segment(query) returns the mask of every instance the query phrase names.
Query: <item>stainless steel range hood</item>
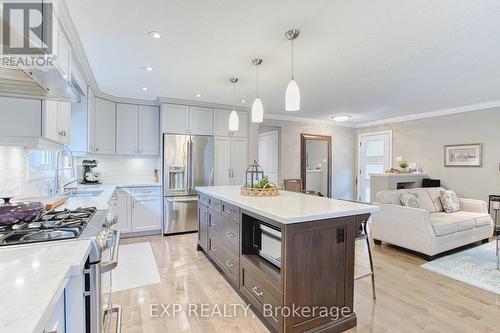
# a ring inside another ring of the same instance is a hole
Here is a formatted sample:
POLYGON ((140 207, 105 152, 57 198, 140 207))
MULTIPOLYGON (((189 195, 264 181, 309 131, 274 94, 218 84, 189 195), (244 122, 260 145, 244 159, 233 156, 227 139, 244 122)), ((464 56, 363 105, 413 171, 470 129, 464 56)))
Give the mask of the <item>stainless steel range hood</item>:
POLYGON ((61 101, 80 102, 80 96, 72 83, 67 81, 62 75, 60 71, 52 67, 45 69, 22 69, 19 67, 0 64, 0 96, 43 99, 56 99, 61 101))

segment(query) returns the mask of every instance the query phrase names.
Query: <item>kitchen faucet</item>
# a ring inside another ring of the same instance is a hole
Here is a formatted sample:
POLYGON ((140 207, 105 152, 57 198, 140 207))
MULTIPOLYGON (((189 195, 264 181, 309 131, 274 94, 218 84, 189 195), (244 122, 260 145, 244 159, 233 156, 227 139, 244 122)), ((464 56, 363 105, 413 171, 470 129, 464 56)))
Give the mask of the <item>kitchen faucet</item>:
POLYGON ((57 153, 56 162, 55 176, 54 185, 54 191, 56 195, 60 193, 61 189, 63 193, 69 190, 77 190, 77 185, 74 187, 66 187, 73 183, 77 182, 76 174, 74 168, 74 158, 73 153, 70 148, 64 145, 64 148, 57 153), (61 185, 60 177, 60 173, 63 173, 64 181, 68 180, 64 176, 65 171, 69 170, 71 171, 71 181, 68 182, 61 185), (70 165, 68 166, 63 165, 67 157, 70 159, 70 165))

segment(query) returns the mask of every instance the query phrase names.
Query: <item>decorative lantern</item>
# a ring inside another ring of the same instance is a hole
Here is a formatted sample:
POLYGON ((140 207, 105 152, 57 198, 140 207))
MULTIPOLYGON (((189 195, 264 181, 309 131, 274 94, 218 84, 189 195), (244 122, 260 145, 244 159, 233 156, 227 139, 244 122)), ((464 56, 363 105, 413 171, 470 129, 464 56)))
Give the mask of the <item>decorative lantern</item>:
POLYGON ((252 164, 250 164, 246 171, 246 187, 250 187, 253 188, 256 183, 264 177, 264 173, 263 170, 256 160, 254 160, 252 164))

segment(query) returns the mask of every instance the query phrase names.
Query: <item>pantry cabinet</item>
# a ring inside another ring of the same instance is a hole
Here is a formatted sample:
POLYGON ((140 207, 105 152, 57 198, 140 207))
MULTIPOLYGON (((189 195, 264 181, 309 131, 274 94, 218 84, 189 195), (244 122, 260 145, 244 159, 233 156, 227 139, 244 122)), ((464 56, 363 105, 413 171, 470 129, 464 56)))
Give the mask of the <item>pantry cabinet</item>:
POLYGON ((115 154, 115 132, 116 110, 116 103, 102 98, 96 97, 95 104, 94 121, 93 125, 94 129, 94 152, 98 154, 115 154))
POLYGON ((245 174, 248 163, 248 139, 244 138, 228 137, 215 137, 214 158, 214 185, 218 186, 225 185, 243 185, 245 182, 245 174))
POLYGON ((163 103, 162 108, 162 133, 181 134, 209 135, 213 135, 213 109, 211 108, 182 105, 163 103))

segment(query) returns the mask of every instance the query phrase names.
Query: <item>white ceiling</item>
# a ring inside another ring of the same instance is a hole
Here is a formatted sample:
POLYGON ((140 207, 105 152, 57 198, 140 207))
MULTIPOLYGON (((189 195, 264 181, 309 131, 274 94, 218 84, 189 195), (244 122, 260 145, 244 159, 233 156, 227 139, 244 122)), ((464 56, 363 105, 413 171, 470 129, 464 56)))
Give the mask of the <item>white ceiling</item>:
POLYGON ((171 98, 196 100, 195 93, 202 93, 201 101, 232 104, 232 87, 227 78, 238 76, 237 95, 249 101, 245 105, 250 106, 255 94, 255 69, 251 62, 252 57, 262 57, 264 61, 260 73, 260 92, 266 113, 321 119, 333 114, 350 114, 354 124, 478 103, 500 100, 500 2, 496 0, 334 0, 132 0, 66 0, 100 90, 121 97, 155 99, 159 96, 171 98), (295 45, 295 76, 301 90, 302 106, 300 113, 284 112, 284 92, 290 76, 290 43, 283 35, 290 28, 300 28, 301 34, 295 45), (163 36, 158 41, 147 36, 149 30, 159 30, 163 36), (152 65, 154 72, 143 71, 144 65, 152 65), (148 92, 141 91, 141 86, 148 86, 148 92))

